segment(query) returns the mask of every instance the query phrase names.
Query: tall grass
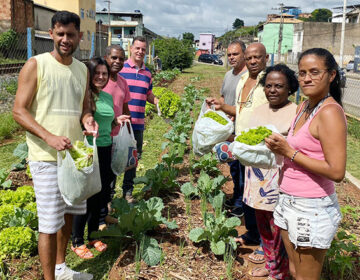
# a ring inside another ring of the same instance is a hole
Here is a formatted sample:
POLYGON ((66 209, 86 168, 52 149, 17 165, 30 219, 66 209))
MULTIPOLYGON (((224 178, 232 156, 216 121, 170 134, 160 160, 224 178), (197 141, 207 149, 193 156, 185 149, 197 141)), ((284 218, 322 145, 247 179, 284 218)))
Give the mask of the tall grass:
POLYGON ((13 118, 11 113, 9 112, 5 113, 0 114, 0 140, 8 139, 12 138, 14 132, 18 131, 20 128, 20 127, 15 121, 13 118))

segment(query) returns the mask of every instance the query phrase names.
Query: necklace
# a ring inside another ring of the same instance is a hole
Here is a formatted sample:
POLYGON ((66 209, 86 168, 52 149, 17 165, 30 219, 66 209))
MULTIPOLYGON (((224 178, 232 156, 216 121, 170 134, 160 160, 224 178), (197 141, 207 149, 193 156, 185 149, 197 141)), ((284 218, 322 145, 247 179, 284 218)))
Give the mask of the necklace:
POLYGON ((310 109, 310 106, 309 101, 307 104, 305 108, 304 107, 305 119, 306 121, 310 116, 314 115, 317 110, 323 103, 329 96, 330 98, 330 94, 328 94, 317 103, 312 107, 310 109))

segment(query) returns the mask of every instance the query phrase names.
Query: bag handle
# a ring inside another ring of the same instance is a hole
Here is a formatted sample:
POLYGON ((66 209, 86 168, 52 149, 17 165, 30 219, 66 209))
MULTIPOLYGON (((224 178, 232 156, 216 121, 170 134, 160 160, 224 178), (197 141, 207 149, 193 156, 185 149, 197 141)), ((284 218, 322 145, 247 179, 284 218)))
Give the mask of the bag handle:
POLYGON ((161 111, 159 105, 159 103, 156 104, 157 112, 158 116, 161 116, 161 111))

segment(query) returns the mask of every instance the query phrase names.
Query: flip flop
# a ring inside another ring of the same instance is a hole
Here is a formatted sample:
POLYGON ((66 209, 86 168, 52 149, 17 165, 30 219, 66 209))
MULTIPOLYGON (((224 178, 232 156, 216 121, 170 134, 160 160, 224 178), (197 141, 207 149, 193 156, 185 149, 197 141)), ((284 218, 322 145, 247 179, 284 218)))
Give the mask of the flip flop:
POLYGON ((259 248, 258 247, 255 251, 248 256, 248 260, 253 263, 256 264, 261 264, 265 262, 264 253, 264 251, 259 248), (256 258, 258 255, 261 256, 261 259, 256 258))
POLYGON ((254 268, 249 271, 248 272, 249 275, 253 277, 268 277, 266 276, 270 277, 269 275, 269 271, 264 267, 256 267, 254 268), (259 272, 261 271, 265 272, 261 275, 254 275, 254 272, 259 272))
POLYGON ((94 240, 90 242, 89 241, 88 245, 95 248, 98 252, 103 252, 107 250, 107 244, 104 243, 99 240, 94 240))
POLYGON ((71 250, 79 257, 83 259, 90 259, 94 257, 93 253, 87 248, 85 244, 82 245, 77 247, 71 246, 71 250))

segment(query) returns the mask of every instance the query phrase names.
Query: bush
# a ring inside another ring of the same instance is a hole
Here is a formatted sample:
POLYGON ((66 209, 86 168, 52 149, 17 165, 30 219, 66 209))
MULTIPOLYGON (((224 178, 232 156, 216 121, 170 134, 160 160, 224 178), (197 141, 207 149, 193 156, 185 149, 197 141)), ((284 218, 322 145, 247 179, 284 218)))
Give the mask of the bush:
POLYGON ((157 39, 153 42, 155 42, 155 47, 156 53, 160 58, 162 62, 162 66, 164 70, 178 68, 181 70, 190 67, 192 63, 194 56, 194 49, 185 42, 174 38, 170 38, 168 39, 157 39))
POLYGON ((0 114, 0 140, 9 139, 12 137, 13 133, 17 131, 20 127, 15 121, 13 118, 11 113, 2 113, 4 114, 0 114))
POLYGON ((17 33, 13 30, 11 29, 7 31, 0 34, 0 51, 2 52, 3 56, 7 57, 8 55, 9 50, 13 50, 14 49, 14 45, 17 43, 18 39, 17 33))
POLYGON ((0 258, 13 257, 23 257, 28 256, 33 253, 36 249, 37 244, 35 232, 31 228, 17 227, 10 227, 5 229, 0 232, 0 258))

